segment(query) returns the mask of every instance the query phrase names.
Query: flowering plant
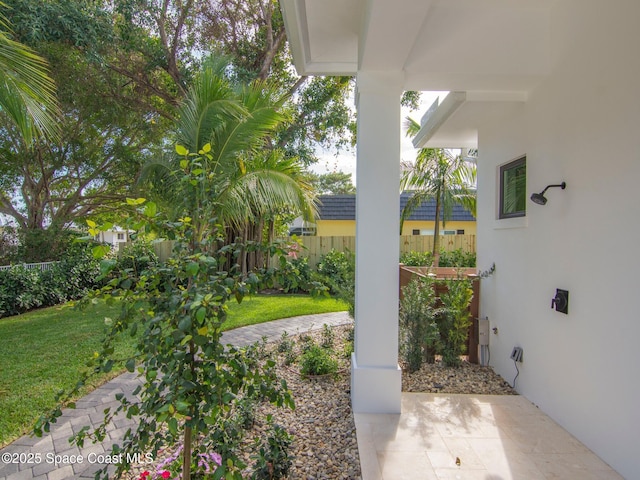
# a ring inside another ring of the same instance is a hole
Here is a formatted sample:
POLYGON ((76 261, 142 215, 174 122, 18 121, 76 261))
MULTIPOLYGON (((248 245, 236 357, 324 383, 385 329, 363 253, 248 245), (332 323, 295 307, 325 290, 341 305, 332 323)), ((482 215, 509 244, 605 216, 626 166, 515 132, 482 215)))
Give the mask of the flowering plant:
MULTIPOLYGON (((173 478, 179 478, 182 469, 183 457, 183 445, 180 445, 173 453, 158 464, 153 474, 146 470, 141 473, 137 480, 169 480, 173 478)), ((222 459, 221 455, 215 452, 209 453, 198 453, 194 456, 197 464, 195 471, 203 473, 205 475, 209 475, 214 473, 218 466, 222 466, 222 459)))

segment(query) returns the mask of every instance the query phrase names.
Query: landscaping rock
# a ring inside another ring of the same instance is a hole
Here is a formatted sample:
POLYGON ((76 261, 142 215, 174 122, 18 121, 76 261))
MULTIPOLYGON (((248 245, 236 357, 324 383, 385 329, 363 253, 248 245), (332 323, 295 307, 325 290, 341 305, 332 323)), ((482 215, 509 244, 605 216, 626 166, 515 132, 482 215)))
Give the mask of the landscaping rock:
MULTIPOLYGON (((289 478, 299 480, 361 480, 361 474, 355 426, 350 401, 350 358, 344 352, 351 326, 334 327, 335 339, 334 350, 339 361, 339 373, 334 376, 302 378, 297 364, 285 365, 285 353, 278 353, 277 342, 267 347, 278 359, 278 376, 285 380, 295 399, 296 409, 276 408, 269 404, 259 405, 256 417, 258 421, 251 432, 247 432, 245 456, 242 460, 250 466, 245 473, 249 476, 253 462, 249 448, 256 436, 261 436, 268 426, 264 421, 267 414, 273 414, 275 423, 285 428, 294 438, 291 454, 295 456, 289 478)), ((490 368, 463 362, 460 368, 445 367, 439 362, 424 366, 419 371, 409 374, 403 373, 402 381, 403 391, 418 392, 487 394, 516 394, 509 384, 490 368)), ((322 331, 304 332, 303 335, 312 337, 316 344, 322 343, 322 331)), ((301 346, 300 335, 290 335, 290 339, 294 341, 297 355, 301 346)), ((136 479, 140 472, 131 472, 129 479, 136 479)))

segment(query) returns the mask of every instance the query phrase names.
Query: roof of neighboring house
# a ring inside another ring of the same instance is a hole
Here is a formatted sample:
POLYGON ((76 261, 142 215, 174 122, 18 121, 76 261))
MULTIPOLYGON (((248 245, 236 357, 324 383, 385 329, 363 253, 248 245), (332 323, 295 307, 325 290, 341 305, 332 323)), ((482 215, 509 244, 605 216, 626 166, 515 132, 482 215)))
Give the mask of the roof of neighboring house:
MULTIPOLYGON (((323 220, 355 220, 356 206, 356 195, 322 195, 318 197, 320 203, 318 210, 318 219, 323 220)), ((408 220, 413 221, 434 221, 435 217, 435 198, 422 203, 419 207, 414 210, 408 220)), ((459 204, 455 204, 452 210, 452 214, 448 221, 476 221, 475 217, 465 208, 459 204)), ((408 200, 413 195, 409 192, 405 192, 400 195, 400 201, 399 214, 401 213, 408 200)))

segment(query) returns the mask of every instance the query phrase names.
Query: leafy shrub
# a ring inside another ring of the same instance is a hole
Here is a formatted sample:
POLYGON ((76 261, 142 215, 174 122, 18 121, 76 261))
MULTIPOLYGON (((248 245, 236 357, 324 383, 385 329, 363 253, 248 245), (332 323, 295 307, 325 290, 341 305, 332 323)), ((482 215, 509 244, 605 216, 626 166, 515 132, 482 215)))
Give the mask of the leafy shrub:
POLYGON ((19 314, 37 308, 55 305, 83 297, 90 291, 99 286, 98 280, 100 273, 99 262, 93 258, 89 247, 85 244, 71 244, 61 260, 45 271, 37 269, 28 269, 22 265, 17 265, 7 270, 0 271, 0 317, 19 314))
POLYGON ((279 353, 283 353, 285 357, 284 361, 285 365, 289 365, 295 362, 296 356, 294 348, 294 342, 289 336, 286 331, 282 333, 280 341, 277 346, 277 350, 279 353))
POLYGON ((21 265, 15 265, 9 269, 0 271, 0 316, 10 316, 25 312, 31 309, 43 306, 44 298, 44 293, 42 284, 40 280, 40 271, 36 269, 28 269, 21 265))
POLYGON ((457 249, 452 251, 441 251, 439 262, 439 266, 446 267, 476 267, 476 252, 466 252, 461 249, 457 249))
POLYGON ((407 266, 431 266, 433 263, 433 256, 431 252, 422 252, 413 251, 407 252, 401 254, 399 262, 407 266))
POLYGON ((440 298, 443 305, 443 311, 441 327, 443 347, 442 353, 443 359, 443 364, 447 366, 460 366, 460 356, 466 352, 466 347, 468 336, 468 331, 472 322, 470 317, 469 306, 473 297, 472 280, 465 278, 458 278, 458 279, 446 281, 447 288, 447 292, 442 294, 440 298))
MULTIPOLYGON (((444 267, 476 267, 476 252, 466 252, 461 249, 457 249, 452 251, 440 250, 439 266, 444 267)), ((401 254, 400 259, 400 263, 409 266, 433 266, 433 256, 431 252, 420 252, 412 251, 401 254)))
POLYGON ((294 457, 290 454, 290 450, 293 438, 285 429, 277 425, 271 425, 271 418, 269 418, 270 428, 266 440, 262 442, 257 441, 258 453, 255 457, 254 472, 251 478, 255 480, 269 480, 286 478, 292 466, 294 457))
POLYGON ((49 300, 46 305, 52 305, 80 298, 99 286, 100 268, 99 261, 94 258, 91 251, 93 244, 73 243, 67 250, 61 260, 49 270, 42 272, 41 280, 46 287, 49 300))
POLYGON ((329 325, 325 324, 323 325, 321 346, 326 349, 330 349, 334 347, 335 335, 332 329, 329 325))
POLYGON ((436 296, 433 279, 429 277, 414 278, 414 279, 402 289, 403 297, 400 303, 400 311, 399 315, 400 323, 400 354, 410 372, 419 370, 424 362, 432 363, 436 357, 434 348, 439 338, 439 330, 435 319, 439 312, 436 306, 436 296))
POLYGON ((332 356, 332 352, 328 349, 323 348, 317 345, 311 345, 309 349, 302 355, 301 364, 301 373, 304 375, 325 375, 337 373, 338 368, 338 361, 332 356))
POLYGON ((117 273, 128 271, 132 271, 134 275, 138 275, 150 266, 158 263, 158 258, 151 244, 141 240, 128 244, 118 252, 117 256, 115 269, 117 273))
POLYGON ((331 293, 336 294, 342 289, 349 284, 350 278, 355 274, 355 256, 350 252, 340 252, 333 249, 323 256, 322 256, 316 268, 318 273, 330 288, 331 293))
POLYGON ((311 271, 306 257, 299 258, 281 257, 280 266, 276 271, 276 282, 285 293, 294 293, 304 291, 308 291, 308 286, 310 282, 310 275, 311 271))
POLYGON ((349 314, 354 317, 355 295, 355 255, 348 251, 342 253, 333 249, 322 257, 316 268, 318 279, 328 286, 330 292, 349 304, 349 314))
POLYGON ((309 293, 315 296, 325 294, 328 289, 323 283, 314 278, 306 257, 296 258, 288 256, 284 256, 280 258, 279 268, 262 269, 261 273, 262 281, 261 288, 273 287, 277 287, 281 289, 286 293, 309 293))
POLYGON ((354 352, 355 329, 353 326, 348 330, 347 336, 347 340, 344 346, 343 354, 345 358, 350 358, 352 353, 354 352))

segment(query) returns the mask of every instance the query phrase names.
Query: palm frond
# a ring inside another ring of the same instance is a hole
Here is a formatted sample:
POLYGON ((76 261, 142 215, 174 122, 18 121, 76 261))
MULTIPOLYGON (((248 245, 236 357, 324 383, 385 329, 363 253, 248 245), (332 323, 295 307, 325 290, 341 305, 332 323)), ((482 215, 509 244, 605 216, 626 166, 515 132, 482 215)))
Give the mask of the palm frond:
POLYGON ((46 136, 56 141, 59 137, 59 125, 58 120, 60 113, 59 105, 57 101, 55 84, 47 73, 48 63, 28 47, 9 38, 9 25, 5 17, 0 14, 0 28, 5 30, 0 32, 0 107, 9 116, 19 129, 26 144, 31 144, 35 136, 46 136))
POLYGON ((246 110, 235 97, 230 84, 223 78, 217 75, 213 69, 208 68, 199 74, 189 90, 180 110, 177 128, 177 140, 191 152, 198 152, 205 144, 210 143, 216 132, 224 128, 229 119, 241 119, 247 115, 246 110))

